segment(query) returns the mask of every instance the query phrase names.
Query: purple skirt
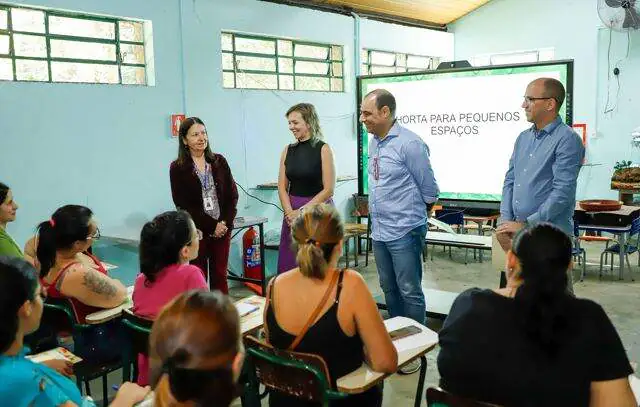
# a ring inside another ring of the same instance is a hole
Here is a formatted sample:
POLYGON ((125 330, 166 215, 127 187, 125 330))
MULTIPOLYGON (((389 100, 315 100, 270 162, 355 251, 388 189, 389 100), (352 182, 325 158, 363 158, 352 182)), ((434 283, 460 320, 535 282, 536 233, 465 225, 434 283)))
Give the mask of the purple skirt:
MULTIPOLYGON (((296 256, 296 252, 294 251, 291 233, 291 229, 287 223, 285 218, 283 216, 280 238, 280 243, 279 247, 277 271, 278 274, 288 271, 297 267, 296 256)), ((298 209, 312 200, 313 197, 301 197, 289 195, 290 202, 293 210, 298 209)), ((330 198, 326 203, 333 205, 333 202, 330 198)))

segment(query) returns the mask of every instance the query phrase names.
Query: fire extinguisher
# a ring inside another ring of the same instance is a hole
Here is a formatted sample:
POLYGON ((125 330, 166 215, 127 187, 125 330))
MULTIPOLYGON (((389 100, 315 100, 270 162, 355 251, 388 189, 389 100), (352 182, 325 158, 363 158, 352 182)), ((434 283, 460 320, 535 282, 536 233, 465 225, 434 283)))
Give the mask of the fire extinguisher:
POLYGON ((243 235, 243 252, 244 258, 243 260, 244 276, 248 278, 260 279, 261 269, 260 243, 258 234, 252 226, 243 235))

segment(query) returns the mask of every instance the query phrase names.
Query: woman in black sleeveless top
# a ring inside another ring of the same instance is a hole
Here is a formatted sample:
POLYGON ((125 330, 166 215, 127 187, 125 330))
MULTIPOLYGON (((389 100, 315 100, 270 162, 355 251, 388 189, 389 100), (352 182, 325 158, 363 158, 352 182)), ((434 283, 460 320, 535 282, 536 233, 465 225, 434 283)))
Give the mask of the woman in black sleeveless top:
POLYGON ((296 268, 295 255, 291 248, 291 225, 303 206, 324 202, 331 203, 335 182, 335 172, 332 153, 329 145, 321 141, 322 133, 319 124, 319 119, 314 106, 307 103, 301 103, 290 108, 286 114, 290 130, 298 142, 287 146, 282 153, 278 181, 278 189, 280 201, 285 215, 282 223, 277 270, 281 273, 296 268))
MULTIPOLYGON (((308 206, 301 216, 293 222, 292 235, 298 247, 297 256, 299 267, 278 276, 272 280, 267 293, 268 302, 265 311, 265 328, 269 343, 276 348, 288 349, 298 336, 327 291, 330 293, 320 312, 293 351, 320 355, 327 363, 331 384, 335 388, 337 379, 359 368, 366 359, 365 352, 371 357, 368 363, 374 370, 392 373, 397 369, 397 353, 385 328, 374 301, 362 277, 352 269, 338 270, 336 266, 341 253, 343 233, 343 226, 335 207, 325 204, 308 206)), ((382 401, 381 385, 359 395, 352 396, 344 400, 331 402, 331 406, 380 406, 382 401)), ((270 392, 270 407, 311 405, 300 400, 277 393, 270 392)))

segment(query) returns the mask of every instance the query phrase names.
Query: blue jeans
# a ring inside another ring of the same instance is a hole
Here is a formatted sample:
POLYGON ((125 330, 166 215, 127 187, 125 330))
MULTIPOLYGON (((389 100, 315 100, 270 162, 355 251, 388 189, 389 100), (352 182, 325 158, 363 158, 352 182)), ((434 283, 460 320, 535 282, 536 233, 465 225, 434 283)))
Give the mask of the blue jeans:
POLYGON ((426 304, 421 284, 422 276, 422 252, 425 244, 426 224, 410 230, 406 235, 396 240, 387 242, 373 241, 373 249, 381 287, 384 293, 387 307, 391 317, 402 316, 410 318, 422 324, 425 324, 426 304))

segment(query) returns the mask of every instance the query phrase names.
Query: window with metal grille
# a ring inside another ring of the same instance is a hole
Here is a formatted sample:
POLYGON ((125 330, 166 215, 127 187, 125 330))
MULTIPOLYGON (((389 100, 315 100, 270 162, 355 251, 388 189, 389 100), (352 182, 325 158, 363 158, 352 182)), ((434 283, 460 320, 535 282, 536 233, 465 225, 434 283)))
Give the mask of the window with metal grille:
POLYGON ((503 53, 477 55, 471 58, 470 62, 474 67, 481 66, 503 65, 523 63, 532 63, 544 61, 549 61, 554 59, 554 48, 541 48, 541 49, 525 51, 519 51, 503 53))
POLYGON ((342 92, 344 88, 343 46, 333 45, 231 32, 221 32, 223 88, 230 88, 342 92))
POLYGON ((0 4, 0 80, 17 81, 61 82, 140 85, 147 85, 146 70, 144 22, 117 18, 77 14, 46 9, 0 4))
POLYGON ((404 72, 424 71, 436 68, 441 58, 436 57, 403 53, 384 51, 369 49, 361 49, 361 75, 371 75, 404 72))

